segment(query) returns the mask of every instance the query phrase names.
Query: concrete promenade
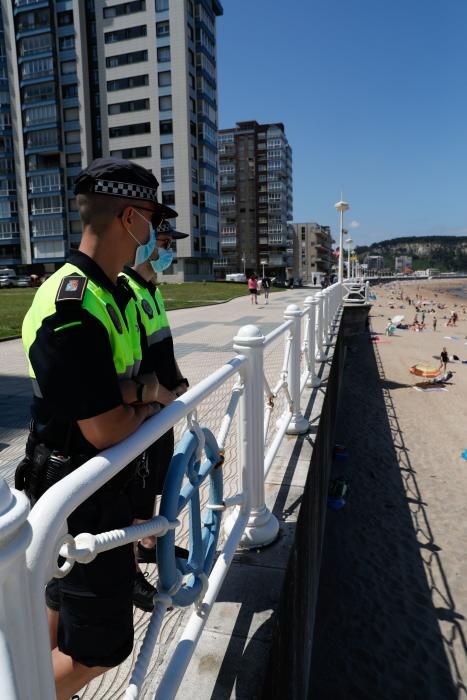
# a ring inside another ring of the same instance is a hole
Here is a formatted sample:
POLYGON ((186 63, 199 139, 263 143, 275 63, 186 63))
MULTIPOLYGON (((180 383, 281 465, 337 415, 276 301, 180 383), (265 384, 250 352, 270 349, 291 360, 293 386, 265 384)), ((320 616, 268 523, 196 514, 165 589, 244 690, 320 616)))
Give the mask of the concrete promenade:
MULTIPOLYGON (((198 699, 237 697, 252 700, 259 668, 266 663, 270 645, 273 612, 278 602, 289 549, 311 456, 312 442, 306 439, 286 438, 266 481, 266 499, 281 524, 281 538, 273 548, 255 555, 244 554, 235 559, 177 697, 192 697, 195 685, 198 699), (293 452, 293 468, 289 467, 293 452)), ((169 315, 178 360, 183 373, 193 385, 207 376, 235 354, 232 348, 233 338, 242 325, 257 324, 265 335, 282 322, 285 309, 290 302, 302 306, 304 300, 314 290, 298 289, 271 294, 267 306, 263 296, 255 307, 247 296, 220 305, 172 311, 169 315)), ((0 473, 11 485, 16 465, 23 454, 29 417, 30 386, 21 340, 0 342, 0 473)), ((113 669, 79 693, 80 699, 111 700, 122 698, 150 616, 135 610, 135 646, 132 656, 117 669, 113 669)), ((142 697, 152 698, 158 678, 177 641, 182 621, 192 612, 175 609, 166 615, 142 697)), ((231 386, 225 385, 198 408, 198 419, 216 432, 226 408, 231 386)), ((236 490, 236 444, 234 431, 227 444, 224 471, 224 488, 226 497, 236 490)), ((283 356, 283 338, 273 343, 266 356, 270 384, 277 380, 283 356)), ((178 541, 183 544, 188 532, 188 523, 184 521, 178 541)), ((319 411, 323 392, 319 391, 314 410, 319 411)), ((154 567, 147 566, 151 581, 155 576, 154 567)), ((279 401, 272 419, 280 413, 282 407, 279 401)), ((178 425, 175 431, 179 436, 186 426, 178 425)))

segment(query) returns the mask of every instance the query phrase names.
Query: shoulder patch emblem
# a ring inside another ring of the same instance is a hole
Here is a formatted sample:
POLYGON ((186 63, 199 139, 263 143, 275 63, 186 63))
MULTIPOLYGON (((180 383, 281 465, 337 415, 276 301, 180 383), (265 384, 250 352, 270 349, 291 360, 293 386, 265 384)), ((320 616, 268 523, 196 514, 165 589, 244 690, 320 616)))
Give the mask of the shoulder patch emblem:
POLYGON ((122 326, 119 319, 116 311, 114 307, 109 303, 106 305, 106 309, 115 327, 119 334, 122 334, 123 330, 122 331, 122 326))
POLYGON ((72 300, 81 302, 84 296, 87 284, 87 278, 80 275, 71 275, 63 278, 60 284, 56 297, 57 302, 72 300))
POLYGON ((142 302, 142 307, 148 317, 151 319, 154 317, 154 313, 147 299, 143 299, 142 302))

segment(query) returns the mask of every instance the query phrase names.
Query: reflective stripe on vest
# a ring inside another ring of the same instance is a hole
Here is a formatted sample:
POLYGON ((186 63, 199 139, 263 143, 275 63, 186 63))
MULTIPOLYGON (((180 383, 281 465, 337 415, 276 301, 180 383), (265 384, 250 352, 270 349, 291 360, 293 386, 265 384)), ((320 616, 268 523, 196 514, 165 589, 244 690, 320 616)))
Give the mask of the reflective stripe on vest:
MULTIPOLYGON (((118 306, 111 293, 89 278, 82 302, 81 307, 98 320, 106 329, 111 347, 115 370, 119 378, 130 378, 137 375, 141 361, 141 347, 136 307, 134 300, 130 299, 126 308, 126 315, 127 325, 118 306)), ((33 302, 24 319, 22 329, 22 338, 29 365, 29 374, 33 381, 33 389, 36 396, 41 395, 29 357, 30 349, 43 322, 47 318, 54 315, 57 311, 55 299, 61 282, 64 277, 71 275, 77 275, 86 276, 77 266, 67 263, 38 288, 33 302)), ((75 301, 64 302, 74 304, 80 303, 75 301)))

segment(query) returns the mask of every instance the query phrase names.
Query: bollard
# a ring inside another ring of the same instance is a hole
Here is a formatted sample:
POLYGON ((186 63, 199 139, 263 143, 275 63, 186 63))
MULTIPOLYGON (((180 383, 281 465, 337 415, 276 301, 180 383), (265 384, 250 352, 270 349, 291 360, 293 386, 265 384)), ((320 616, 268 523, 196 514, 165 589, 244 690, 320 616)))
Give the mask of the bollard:
MULTIPOLYGON (((239 406, 238 449, 238 459, 239 479, 244 497, 243 509, 250 508, 250 513, 248 523, 240 541, 240 548, 251 549, 271 544, 277 537, 279 530, 278 520, 270 511, 265 504, 264 473, 264 427, 263 423, 264 409, 263 367, 264 337, 259 328, 253 325, 246 325, 241 328, 234 340, 234 350, 247 357, 247 362, 241 367, 240 372, 244 387, 239 406)), ((224 528, 227 537, 233 528, 238 515, 238 508, 225 521, 224 528)))
POLYGON ((309 296, 305 300, 304 305, 308 312, 307 337, 306 341, 308 353, 308 369, 309 373, 306 382, 306 386, 309 388, 318 387, 321 383, 316 374, 316 313, 318 304, 318 300, 314 297, 309 296))
MULTIPOLYGON (((23 493, 9 487, 4 480, 0 480, 0 597, 0 660, 1 694, 2 700, 28 700, 39 697, 37 693, 37 665, 36 652, 30 632, 31 624, 36 624, 37 614, 45 614, 44 596, 42 591, 42 611, 33 610, 30 594, 30 581, 27 570, 25 552, 32 538, 31 528, 27 519, 29 511, 29 501, 23 493)), ((44 642, 49 649, 48 633, 44 642)))
POLYGON ((302 313, 298 306, 291 304, 287 308, 284 314, 284 319, 293 321, 292 332, 292 342, 288 367, 288 381, 289 391, 292 402, 292 416, 288 427, 286 433, 290 435, 305 434, 309 429, 309 424, 302 414, 300 406, 300 362, 301 340, 301 321, 302 313))

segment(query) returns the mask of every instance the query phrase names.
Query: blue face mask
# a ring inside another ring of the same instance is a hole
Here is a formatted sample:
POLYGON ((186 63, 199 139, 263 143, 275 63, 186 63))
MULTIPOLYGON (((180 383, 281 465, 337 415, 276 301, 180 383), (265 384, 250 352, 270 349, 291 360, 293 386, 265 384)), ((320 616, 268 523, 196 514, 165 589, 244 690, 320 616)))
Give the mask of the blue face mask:
POLYGON ((158 248, 158 252, 159 256, 157 260, 151 260, 150 262, 153 269, 157 273, 161 273, 171 265, 173 261, 174 253, 172 249, 158 248))
POLYGON ((144 219, 150 228, 149 240, 145 244, 141 244, 131 231, 126 229, 131 236, 138 244, 135 254, 134 265, 137 266, 147 261, 153 252, 156 244, 156 234, 153 228, 151 223, 142 215, 135 209, 135 211, 140 217, 144 219))

